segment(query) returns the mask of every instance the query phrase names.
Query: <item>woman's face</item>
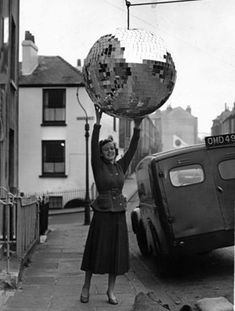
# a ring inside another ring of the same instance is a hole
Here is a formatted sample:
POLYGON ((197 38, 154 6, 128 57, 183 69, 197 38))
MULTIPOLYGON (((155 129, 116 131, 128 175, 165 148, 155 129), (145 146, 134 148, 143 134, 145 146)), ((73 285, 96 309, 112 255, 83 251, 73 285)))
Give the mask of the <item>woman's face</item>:
POLYGON ((116 156, 116 154, 115 147, 113 142, 109 142, 107 143, 103 146, 102 147, 101 149, 103 157, 107 160, 111 162, 113 162, 116 156))

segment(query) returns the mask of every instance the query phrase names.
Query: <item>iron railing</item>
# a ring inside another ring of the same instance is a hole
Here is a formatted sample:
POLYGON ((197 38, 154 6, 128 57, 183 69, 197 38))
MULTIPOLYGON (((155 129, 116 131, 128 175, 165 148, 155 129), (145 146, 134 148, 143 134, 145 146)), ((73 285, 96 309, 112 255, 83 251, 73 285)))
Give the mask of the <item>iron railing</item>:
MULTIPOLYGON (((74 200, 77 200, 84 201, 85 197, 85 189, 70 189, 61 191, 60 190, 56 191, 57 190, 51 191, 38 192, 32 193, 25 193, 25 196, 28 196, 33 195, 42 200, 46 196, 49 201, 49 207, 50 209, 57 208, 62 208, 67 207, 68 203, 69 203, 74 200), (54 197, 62 198, 61 199, 61 206, 53 206, 53 204, 51 204, 50 199, 54 197)), ((93 182, 89 190, 89 195, 91 199, 91 201, 95 199, 97 195, 97 190, 94 182, 93 182)))
POLYGON ((10 267, 11 257, 17 258, 18 261, 23 261, 31 249, 33 245, 39 241, 39 206, 38 201, 35 197, 26 199, 22 199, 21 197, 14 195, 8 191, 4 187, 0 187, 0 259, 0 270, 5 271, 8 275, 10 272, 10 267))

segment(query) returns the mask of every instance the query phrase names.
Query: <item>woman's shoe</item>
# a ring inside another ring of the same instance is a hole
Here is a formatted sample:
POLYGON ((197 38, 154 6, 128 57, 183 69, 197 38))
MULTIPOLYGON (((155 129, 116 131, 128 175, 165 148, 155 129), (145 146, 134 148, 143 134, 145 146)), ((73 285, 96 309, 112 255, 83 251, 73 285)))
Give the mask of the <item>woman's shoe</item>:
POLYGON ((88 303, 89 301, 89 295, 87 296, 83 296, 81 293, 80 298, 80 302, 83 303, 88 303))
POLYGON ((109 304, 116 305, 118 304, 118 301, 116 297, 112 297, 114 298, 110 297, 110 295, 107 290, 108 302, 109 304))

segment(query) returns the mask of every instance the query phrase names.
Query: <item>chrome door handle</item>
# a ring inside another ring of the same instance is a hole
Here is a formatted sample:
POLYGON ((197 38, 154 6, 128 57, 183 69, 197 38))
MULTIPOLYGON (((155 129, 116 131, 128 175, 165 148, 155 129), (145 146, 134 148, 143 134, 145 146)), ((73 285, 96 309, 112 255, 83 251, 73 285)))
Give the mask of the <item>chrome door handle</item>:
POLYGON ((222 187, 221 186, 217 186, 217 190, 222 193, 224 191, 222 187))

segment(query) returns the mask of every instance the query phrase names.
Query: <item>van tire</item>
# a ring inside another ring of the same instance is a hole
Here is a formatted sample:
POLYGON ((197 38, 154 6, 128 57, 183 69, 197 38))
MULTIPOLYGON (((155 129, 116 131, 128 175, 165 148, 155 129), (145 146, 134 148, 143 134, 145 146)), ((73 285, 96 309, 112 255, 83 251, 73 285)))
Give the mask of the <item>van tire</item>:
POLYGON ((145 256, 146 256, 150 255, 151 251, 148 246, 147 238, 146 233, 146 231, 142 220, 140 220, 136 231, 136 236, 138 245, 142 255, 145 256))
POLYGON ((170 261, 169 256, 164 256, 161 251, 160 244, 160 240, 156 231, 156 230, 152 224, 151 222, 150 224, 150 228, 152 236, 154 243, 154 248, 156 257, 156 263, 158 274, 161 276, 167 276, 171 274, 170 263, 170 261))
POLYGON ((171 270, 170 262, 168 258, 164 258, 161 256, 159 257, 157 257, 156 260, 157 269, 160 276, 167 277, 165 276, 170 276, 172 271, 171 270))
POLYGON ((135 234, 136 234, 138 229, 139 223, 139 218, 138 214, 136 210, 133 210, 131 213, 131 219, 132 229, 135 234))

